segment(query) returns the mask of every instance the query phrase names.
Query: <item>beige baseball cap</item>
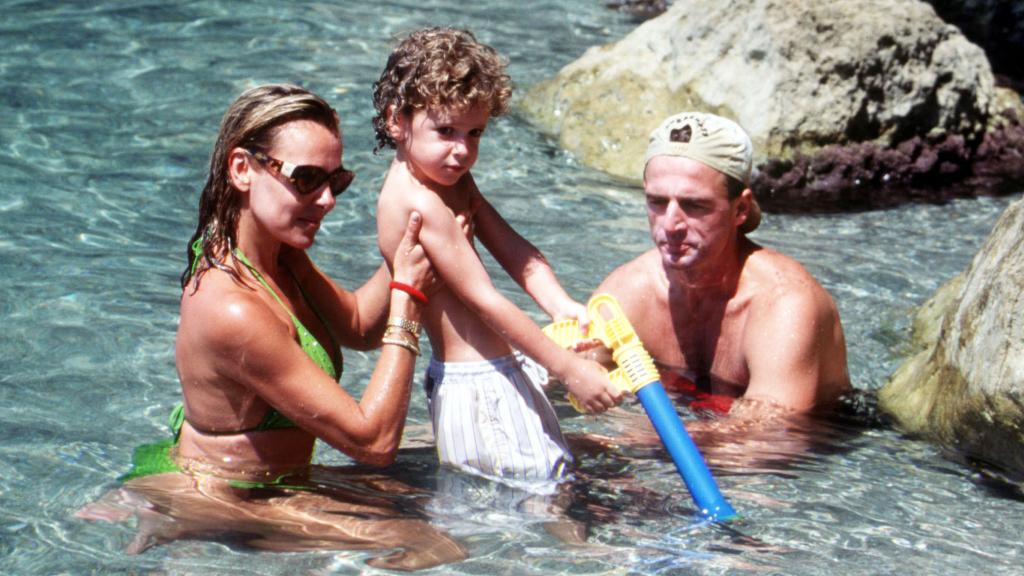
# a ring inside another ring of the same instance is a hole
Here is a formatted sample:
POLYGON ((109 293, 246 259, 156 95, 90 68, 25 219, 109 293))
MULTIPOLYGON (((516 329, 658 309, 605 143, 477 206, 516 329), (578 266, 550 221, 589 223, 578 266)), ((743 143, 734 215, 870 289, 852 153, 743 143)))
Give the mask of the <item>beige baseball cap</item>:
MULTIPOLYGON (((651 133, 645 158, 644 165, 653 157, 662 155, 685 157, 700 162, 749 186, 752 162, 752 143, 747 133, 737 124, 731 120, 712 114, 697 112, 683 112, 667 118, 651 133)), ((761 220, 761 210, 755 198, 751 203, 750 213, 739 229, 747 234, 757 228, 761 220)))

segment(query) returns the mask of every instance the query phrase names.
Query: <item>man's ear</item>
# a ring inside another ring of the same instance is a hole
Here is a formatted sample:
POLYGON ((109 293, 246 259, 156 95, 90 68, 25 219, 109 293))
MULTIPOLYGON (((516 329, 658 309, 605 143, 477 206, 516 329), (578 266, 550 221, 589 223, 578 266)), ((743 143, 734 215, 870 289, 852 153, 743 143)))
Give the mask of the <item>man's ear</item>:
POLYGON ((397 112, 395 105, 389 105, 385 112, 385 118, 388 135, 396 142, 404 141, 409 121, 408 115, 397 112))
POLYGON ((735 205, 734 226, 739 227, 743 225, 751 215, 751 207, 753 200, 753 193, 749 188, 745 188, 738 197, 734 199, 735 205))
POLYGON ((742 193, 738 200, 742 200, 743 208, 737 207, 737 219, 736 224, 740 233, 747 234, 752 232, 760 225, 762 218, 762 211, 758 202, 751 189, 747 188, 742 193), (739 219, 741 209, 743 213, 742 220, 739 219))
POLYGON ((249 153, 242 148, 236 147, 229 153, 227 161, 228 165, 228 180, 235 189, 241 192, 248 192, 251 185, 252 172, 251 159, 249 153))

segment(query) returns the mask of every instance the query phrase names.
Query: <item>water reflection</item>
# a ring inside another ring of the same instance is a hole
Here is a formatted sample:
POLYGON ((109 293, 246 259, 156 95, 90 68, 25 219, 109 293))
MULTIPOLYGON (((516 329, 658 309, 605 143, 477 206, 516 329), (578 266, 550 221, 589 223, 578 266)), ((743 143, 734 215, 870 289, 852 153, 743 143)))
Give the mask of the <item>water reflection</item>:
MULTIPOLYGON (((208 477, 170 474, 137 478, 77 513, 83 519, 115 521, 135 519, 138 531, 126 551, 138 554, 153 546, 186 539, 210 540, 241 548, 272 550, 388 550, 366 562, 371 566, 395 570, 414 570, 496 553, 511 542, 547 542, 540 547, 550 552, 571 550, 574 557, 607 566, 648 565, 654 571, 698 562, 736 570, 754 569, 738 556, 752 554, 767 562, 787 549, 748 533, 747 521, 710 525, 697 512, 650 423, 636 406, 625 406, 603 415, 604 433, 571 434, 570 441, 579 464, 572 482, 514 486, 437 467, 433 450, 422 438, 412 443, 422 447, 403 449, 396 464, 382 471, 358 466, 314 466, 302 483, 303 491, 284 487, 245 488, 208 477)), ((687 420, 687 427, 717 477, 735 486, 735 477, 752 477, 758 484, 767 475, 791 479, 825 468, 824 457, 855 449, 862 431, 882 424, 869 393, 856 392, 838 409, 825 414, 791 415, 774 414, 764 418, 736 418, 705 413, 687 420)), ((740 511, 786 506, 759 489, 740 488, 727 494, 740 511)))
MULTIPOLYGON (((864 430, 889 426, 888 420, 878 410, 874 392, 855 390, 842 398, 837 406, 826 410, 802 414, 796 414, 760 408, 745 414, 724 414, 714 409, 698 409, 685 422, 687 430, 703 454, 709 466, 716 475, 731 476, 769 474, 790 478, 798 477, 803 471, 822 468, 822 456, 851 450, 858 446, 856 439, 864 430)), ((609 429, 602 435, 591 434, 577 437, 575 445, 586 454, 602 449, 617 451, 624 460, 634 462, 646 459, 668 460, 668 456, 651 424, 641 410, 620 408, 608 412, 609 429)), ((681 394, 671 394, 680 405, 688 405, 692 399, 681 394)))
POLYGON ((127 554, 138 554, 153 546, 178 540, 195 539, 213 540, 231 545, 274 551, 341 550, 395 550, 367 561, 370 566, 395 570, 417 570, 466 558, 465 549, 444 532, 431 526, 421 509, 424 492, 395 479, 363 469, 329 468, 314 466, 306 478, 288 478, 300 484, 289 486, 250 487, 208 476, 177 473, 161 474, 132 479, 76 514, 80 518, 91 520, 124 521, 134 517, 137 523, 137 533, 126 549, 127 554))

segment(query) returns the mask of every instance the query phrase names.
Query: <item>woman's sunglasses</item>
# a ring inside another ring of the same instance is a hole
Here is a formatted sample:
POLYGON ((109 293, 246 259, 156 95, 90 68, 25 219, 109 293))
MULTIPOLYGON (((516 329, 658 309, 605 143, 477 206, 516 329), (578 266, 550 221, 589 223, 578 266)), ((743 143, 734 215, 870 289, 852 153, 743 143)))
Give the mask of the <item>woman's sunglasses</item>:
POLYGON ((304 165, 298 166, 278 160, 260 151, 247 150, 257 161, 276 172, 289 181, 300 194, 305 195, 312 193, 320 189, 324 183, 328 182, 332 195, 336 197, 349 187, 355 177, 355 173, 340 166, 332 172, 328 172, 322 168, 314 165, 304 165))

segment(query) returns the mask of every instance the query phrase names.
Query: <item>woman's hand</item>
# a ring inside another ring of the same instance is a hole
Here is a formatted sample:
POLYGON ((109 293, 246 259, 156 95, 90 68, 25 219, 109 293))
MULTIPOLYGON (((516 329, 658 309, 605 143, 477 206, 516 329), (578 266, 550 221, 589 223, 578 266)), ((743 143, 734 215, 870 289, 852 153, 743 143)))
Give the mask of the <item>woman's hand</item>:
POLYGON ((473 193, 471 197, 469 205, 466 209, 455 214, 456 223, 471 245, 474 241, 475 223, 475 216, 481 204, 479 193, 473 193))
POLYGON ((430 293, 437 289, 440 283, 423 248, 419 243, 418 235, 422 225, 422 218, 418 212, 413 211, 410 215, 406 230, 395 252, 393 263, 393 280, 410 285, 426 293, 430 293))

